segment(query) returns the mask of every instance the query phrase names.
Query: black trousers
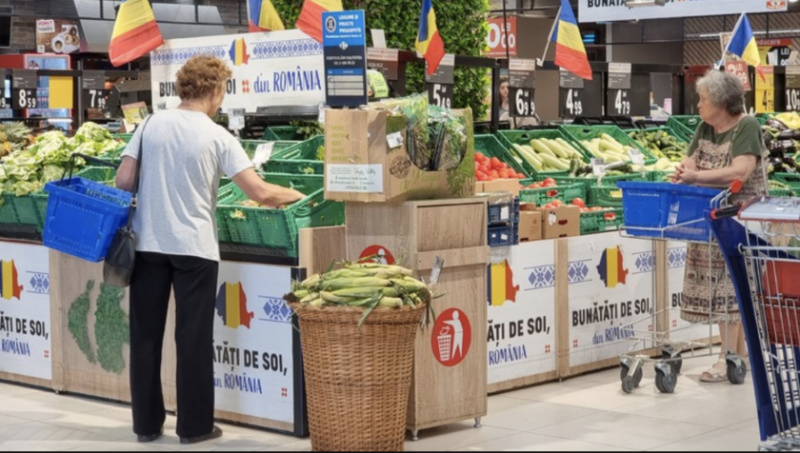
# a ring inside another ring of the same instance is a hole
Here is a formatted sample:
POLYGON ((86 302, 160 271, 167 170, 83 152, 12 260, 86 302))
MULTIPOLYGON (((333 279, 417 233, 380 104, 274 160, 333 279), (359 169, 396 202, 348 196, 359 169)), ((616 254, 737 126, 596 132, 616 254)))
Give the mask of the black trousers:
POLYGON ((213 328, 216 290, 219 262, 193 257, 137 252, 135 268, 131 278, 130 296, 130 348, 131 354, 130 377, 134 434, 147 435, 159 433, 166 418, 161 378, 162 349, 171 290, 174 286, 176 309, 175 339, 177 347, 177 403, 178 409, 177 434, 181 437, 197 437, 213 431, 214 417, 213 351, 213 328))

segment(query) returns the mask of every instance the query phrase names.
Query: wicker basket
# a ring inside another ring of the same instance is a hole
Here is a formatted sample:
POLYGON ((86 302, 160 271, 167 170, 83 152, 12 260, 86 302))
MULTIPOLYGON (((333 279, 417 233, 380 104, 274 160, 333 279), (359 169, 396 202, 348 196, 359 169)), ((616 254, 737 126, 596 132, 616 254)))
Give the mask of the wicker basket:
POLYGON ((313 451, 404 451, 408 401, 412 377, 415 339, 425 308, 375 309, 358 329, 357 325, 364 309, 332 307, 320 308, 306 307, 290 304, 297 314, 299 319, 307 397, 310 436, 313 451))

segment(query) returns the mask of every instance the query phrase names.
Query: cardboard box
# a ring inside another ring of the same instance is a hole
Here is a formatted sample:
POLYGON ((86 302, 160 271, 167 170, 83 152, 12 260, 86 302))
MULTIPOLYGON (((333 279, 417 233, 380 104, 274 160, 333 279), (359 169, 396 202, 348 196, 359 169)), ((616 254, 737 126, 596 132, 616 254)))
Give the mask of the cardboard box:
POLYGON ((411 161, 406 149, 407 118, 387 111, 375 109, 357 110, 332 110, 326 110, 325 133, 325 198, 329 200, 352 202, 400 204, 405 201, 472 197, 475 191, 474 156, 474 139, 471 133, 473 128, 471 110, 455 111, 467 117, 467 129, 470 133, 465 156, 459 166, 450 171, 422 171, 411 161))
POLYGON ((475 193, 487 193, 510 192, 514 197, 518 197, 521 189, 519 179, 499 179, 499 180, 483 182, 476 182, 475 189, 475 193))
POLYGON ((520 211, 519 232, 519 238, 520 242, 524 242, 541 240, 543 235, 542 226, 542 211, 520 211))
POLYGON ((567 237, 580 236, 580 208, 576 206, 563 206, 553 209, 541 209, 542 217, 542 239, 553 239, 567 237))

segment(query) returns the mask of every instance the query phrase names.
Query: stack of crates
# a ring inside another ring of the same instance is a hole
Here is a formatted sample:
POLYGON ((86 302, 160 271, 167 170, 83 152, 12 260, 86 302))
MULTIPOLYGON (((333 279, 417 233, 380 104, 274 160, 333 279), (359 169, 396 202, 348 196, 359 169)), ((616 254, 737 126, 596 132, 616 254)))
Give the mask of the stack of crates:
POLYGON ((496 201, 490 200, 488 207, 488 245, 491 247, 501 247, 517 245, 519 241, 520 202, 518 197, 502 199, 496 201))

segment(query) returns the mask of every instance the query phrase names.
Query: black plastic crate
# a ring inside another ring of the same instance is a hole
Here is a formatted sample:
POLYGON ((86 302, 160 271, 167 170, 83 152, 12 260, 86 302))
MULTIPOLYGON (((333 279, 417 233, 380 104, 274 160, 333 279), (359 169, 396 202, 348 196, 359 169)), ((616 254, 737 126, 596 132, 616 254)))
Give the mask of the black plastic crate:
POLYGON ((515 222, 507 225, 488 226, 488 243, 490 247, 494 247, 511 246, 519 244, 519 223, 515 222))
POLYGON ((493 225, 513 223, 519 221, 520 213, 520 203, 519 198, 515 198, 513 202, 508 203, 492 204, 488 205, 488 224, 493 225))

